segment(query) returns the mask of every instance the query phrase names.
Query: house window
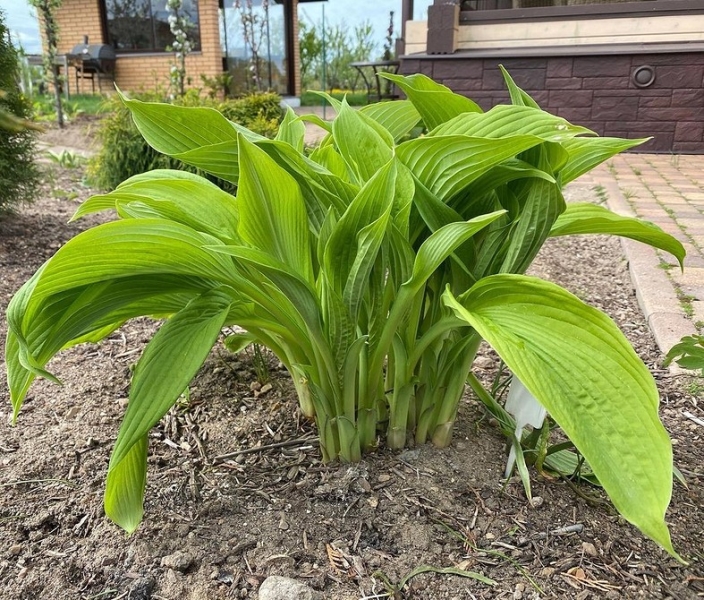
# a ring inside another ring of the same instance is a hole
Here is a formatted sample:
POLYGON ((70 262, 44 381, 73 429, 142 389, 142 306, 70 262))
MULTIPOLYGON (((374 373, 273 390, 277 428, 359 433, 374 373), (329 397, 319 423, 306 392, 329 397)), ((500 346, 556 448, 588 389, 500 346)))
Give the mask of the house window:
MULTIPOLYGON (((117 51, 165 52, 174 41, 168 20, 170 12, 166 5, 166 0, 102 0, 108 41, 117 51)), ((194 42, 194 49, 200 49, 200 37, 198 7, 198 0, 184 0, 182 10, 193 25, 188 37, 194 42)))

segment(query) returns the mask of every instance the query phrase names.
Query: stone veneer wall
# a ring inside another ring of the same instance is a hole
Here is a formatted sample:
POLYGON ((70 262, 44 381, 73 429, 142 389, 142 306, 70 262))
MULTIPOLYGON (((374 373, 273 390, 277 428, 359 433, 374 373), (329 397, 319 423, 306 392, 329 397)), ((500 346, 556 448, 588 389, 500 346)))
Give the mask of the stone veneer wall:
POLYGON ((634 138, 654 136, 652 140, 638 147, 636 151, 653 152, 704 153, 704 52, 677 53, 625 54, 506 58, 473 58, 459 53, 447 56, 409 55, 402 58, 400 72, 404 74, 424 73, 455 91, 472 98, 486 110, 498 103, 507 103, 508 98, 498 65, 504 65, 520 87, 530 93, 542 108, 576 123, 590 128, 601 135, 634 138), (639 89, 633 81, 634 70, 646 64, 654 69, 655 79, 651 86, 639 89))

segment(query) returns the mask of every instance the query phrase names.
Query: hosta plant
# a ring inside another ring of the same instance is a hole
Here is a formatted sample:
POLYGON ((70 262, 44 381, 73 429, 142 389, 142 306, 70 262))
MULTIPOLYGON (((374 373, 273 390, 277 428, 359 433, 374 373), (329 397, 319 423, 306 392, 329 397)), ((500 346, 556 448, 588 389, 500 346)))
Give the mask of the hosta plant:
POLYGON ((421 75, 406 77, 386 75, 405 91, 409 100, 372 105, 357 111, 342 102, 332 123, 318 122, 330 132, 312 154, 303 153, 304 123, 289 111, 275 140, 266 139, 228 121, 215 110, 125 101, 141 133, 156 150, 238 185, 236 198, 193 174, 162 169, 130 178, 109 194, 93 197, 80 207, 75 217, 111 208, 119 218, 88 230, 67 243, 18 291, 8 310, 7 368, 15 416, 35 376, 53 378, 44 366, 59 350, 78 343, 100 340, 132 317, 146 315, 165 320, 134 368, 129 402, 110 461, 105 494, 106 514, 130 532, 142 518, 148 433, 184 391, 226 326, 238 325, 247 332, 224 340, 234 350, 252 341, 268 347, 289 370, 303 412, 316 420, 324 460, 356 461, 383 440, 392 449, 430 441, 442 447, 450 443, 459 402, 480 342, 484 339, 575 443, 623 516, 674 555, 664 517, 671 493, 672 459, 670 441, 658 417, 658 394, 651 375, 611 319, 556 285, 523 274, 549 236, 611 232, 645 242, 684 258, 683 246, 656 227, 589 204, 565 204, 560 187, 637 141, 604 138, 543 111, 507 77, 513 103, 484 112, 474 103, 421 75), (416 139, 405 139, 421 122, 428 134, 416 139))

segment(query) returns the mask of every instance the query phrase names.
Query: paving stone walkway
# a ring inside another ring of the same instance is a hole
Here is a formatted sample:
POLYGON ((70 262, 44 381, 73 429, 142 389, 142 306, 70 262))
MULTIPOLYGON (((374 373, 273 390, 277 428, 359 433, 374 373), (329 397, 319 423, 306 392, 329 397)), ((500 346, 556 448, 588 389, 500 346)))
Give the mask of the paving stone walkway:
POLYGON ((684 336, 704 331, 704 155, 623 154, 613 158, 578 180, 578 184, 591 186, 599 196, 605 199, 609 208, 621 214, 634 215, 656 224, 682 242, 687 252, 683 273, 672 256, 631 240, 622 240, 623 246, 639 302, 661 350, 665 353, 684 336))

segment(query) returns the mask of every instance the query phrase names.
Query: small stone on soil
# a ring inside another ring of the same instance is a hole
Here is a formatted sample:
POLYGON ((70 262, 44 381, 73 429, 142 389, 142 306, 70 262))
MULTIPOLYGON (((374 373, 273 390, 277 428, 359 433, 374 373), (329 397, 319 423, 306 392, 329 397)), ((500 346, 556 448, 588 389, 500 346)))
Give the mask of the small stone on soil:
POLYGON ((65 417, 67 420, 70 419, 74 419, 79 414, 80 410, 81 409, 77 406, 72 406, 66 413, 65 417))
POLYGON ((270 576, 262 584, 259 590, 259 600, 313 600, 315 596, 313 590, 306 585, 293 579, 277 576, 270 576))
POLYGON ((176 553, 162 557, 161 562, 161 566, 177 571, 184 572, 194 563, 194 559, 190 554, 179 551, 174 552, 176 553))

